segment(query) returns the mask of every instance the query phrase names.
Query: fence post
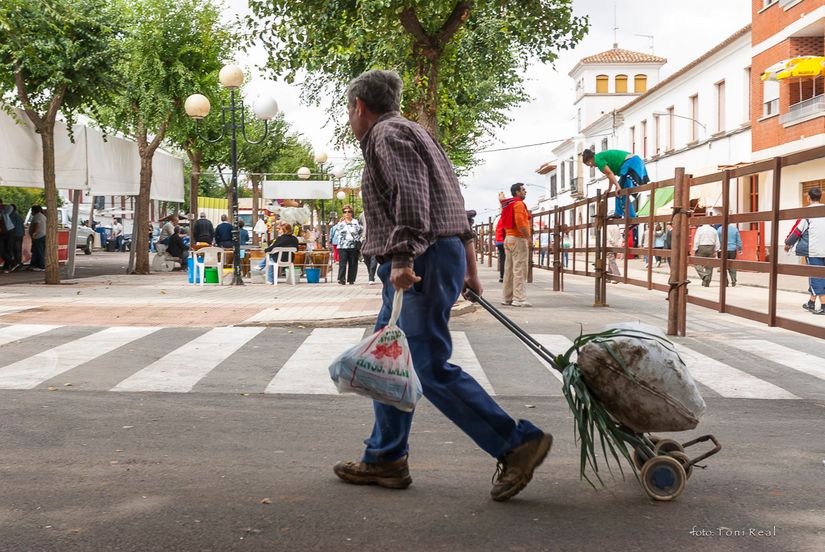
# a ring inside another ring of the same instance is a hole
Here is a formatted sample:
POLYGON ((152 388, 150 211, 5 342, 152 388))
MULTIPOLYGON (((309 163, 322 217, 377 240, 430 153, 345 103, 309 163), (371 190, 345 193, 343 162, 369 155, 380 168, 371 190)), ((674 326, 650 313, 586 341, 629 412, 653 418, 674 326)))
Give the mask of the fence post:
MULTIPOLYGON (((584 206, 585 212, 585 259, 585 276, 589 276, 590 259, 590 232, 592 224, 590 217, 590 208, 591 198, 587 198, 584 206)), ((596 215, 598 217, 598 204, 597 202, 596 215)))
POLYGON ((494 234, 492 218, 488 216, 487 235, 488 263, 488 267, 492 267, 492 263, 494 242, 494 234))
POLYGON ((777 292, 778 282, 779 235, 778 229, 779 221, 781 175, 782 160, 781 157, 775 157, 774 161, 773 176, 771 232, 771 256, 769 286, 768 323, 769 326, 776 326, 776 321, 777 292))
POLYGON ((595 228, 596 228, 595 237, 595 282, 594 307, 603 307, 607 306, 606 302, 605 269, 605 259, 604 250, 603 231, 605 223, 605 214, 602 207, 602 197, 601 190, 597 189, 596 194, 597 210, 595 228))
POLYGON ((687 215, 683 200, 683 189, 685 185, 683 168, 679 167, 675 169, 673 204, 671 247, 671 257, 668 298, 668 320, 667 335, 684 335, 679 333, 679 324, 681 308, 681 296, 680 291, 686 284, 681 278, 683 264, 686 260, 684 254, 685 250, 684 243, 686 239, 683 234, 684 230, 683 221, 687 215))
POLYGON ((681 217, 682 233, 682 243, 680 247, 682 258, 682 262, 680 267, 679 280, 681 284, 678 291, 679 297, 679 336, 685 336, 686 332, 686 314, 689 290, 688 285, 688 270, 689 264, 688 260, 691 246, 690 237, 690 218, 692 214, 690 207, 690 192, 692 176, 684 174, 684 170, 682 167, 682 203, 685 215, 681 217))
POLYGON ((728 276, 727 272, 728 264, 727 248, 728 238, 728 222, 730 203, 729 193, 730 177, 730 171, 726 169, 722 183, 722 205, 723 212, 722 231, 720 248, 721 252, 720 282, 719 303, 719 312, 723 313, 726 312, 726 288, 728 284, 728 276))
POLYGON ((655 196, 657 183, 653 181, 648 204, 649 208, 648 224, 645 235, 648 242, 647 247, 647 289, 652 291, 653 287, 652 284, 653 254, 655 235, 654 225, 655 217, 655 196))
POLYGON ((561 241, 561 237, 560 214, 561 208, 557 207, 554 213, 553 240, 553 291, 561 291, 561 253, 560 249, 561 241))

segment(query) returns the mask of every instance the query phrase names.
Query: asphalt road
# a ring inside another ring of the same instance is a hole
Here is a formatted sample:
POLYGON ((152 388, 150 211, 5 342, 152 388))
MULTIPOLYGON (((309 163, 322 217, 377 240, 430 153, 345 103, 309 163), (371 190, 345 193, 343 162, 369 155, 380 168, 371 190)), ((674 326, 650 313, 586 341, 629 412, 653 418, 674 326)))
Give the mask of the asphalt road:
MULTIPOLYGON (((715 433, 725 448, 692 476, 683 495, 670 504, 649 501, 632 475, 607 479, 605 488, 594 489, 578 478, 578 450, 567 405, 551 388, 555 378, 484 311, 458 317, 452 329, 465 335, 499 401, 515 418, 528 418, 556 436, 553 452, 527 489, 509 503, 494 503, 488 496, 496 464, 424 400, 418 409, 411 442, 412 488, 402 491, 350 486, 337 480, 330 469, 337 460, 357 458, 371 425, 371 407, 365 398, 324 394, 264 394, 266 383, 315 330, 266 329, 186 392, 113 392, 108 389, 209 329, 166 329, 158 340, 141 339, 27 389, 0 389, 0 551, 204 551, 409 550, 490 551, 677 550, 819 551, 825 549, 825 447, 822 424, 825 419, 825 380, 743 350, 745 340, 808 353, 811 366, 824 357, 821 341, 699 309, 692 312, 692 332, 677 344, 717 362, 716 370, 738 370, 745 391, 775 385, 796 398, 741 398, 710 379, 703 387, 708 408, 699 430, 673 436, 684 441, 700 433, 715 433)), ((639 319, 656 324, 662 321, 661 295, 629 290, 623 295, 611 288, 611 309, 593 310, 586 301, 590 287, 569 285, 565 296, 533 292, 534 309, 509 312, 532 333, 571 337, 610 321, 639 319)), ((0 383, 5 369, 43 350, 80 340, 95 328, 59 329, 0 347, 0 383)))

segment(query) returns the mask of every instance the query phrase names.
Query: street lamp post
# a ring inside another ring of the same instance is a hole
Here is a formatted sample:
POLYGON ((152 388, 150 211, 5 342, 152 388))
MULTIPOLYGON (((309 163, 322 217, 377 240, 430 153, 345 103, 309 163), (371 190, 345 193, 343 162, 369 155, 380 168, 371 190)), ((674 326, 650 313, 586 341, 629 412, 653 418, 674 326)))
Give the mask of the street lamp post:
POLYGON ((196 121, 196 132, 200 138, 210 143, 216 143, 224 139, 228 131, 230 139, 232 205, 233 227, 232 233, 233 245, 233 278, 232 285, 244 286, 241 274, 240 256, 241 252, 239 226, 238 201, 237 131, 240 130, 244 140, 250 144, 261 144, 268 136, 268 122, 278 114, 278 106, 274 99, 268 96, 259 97, 252 108, 257 118, 264 121, 264 135, 256 141, 246 138, 245 111, 243 103, 236 105, 236 91, 243 85, 244 75, 240 67, 231 64, 223 67, 219 74, 219 80, 222 86, 230 91, 230 101, 228 105, 222 102, 221 109, 222 128, 219 136, 212 138, 200 134, 199 121, 209 114, 211 107, 208 98, 200 94, 189 95, 185 103, 185 110, 188 116, 196 121), (227 113, 230 114, 227 122, 227 113))
MULTIPOLYGON (((325 218, 325 200, 321 198, 321 212, 320 216, 321 240, 321 244, 322 248, 326 248, 326 232, 327 226, 325 218)), ((318 164, 323 181, 326 179, 325 165, 329 158, 327 153, 324 150, 315 154, 314 160, 318 164)))

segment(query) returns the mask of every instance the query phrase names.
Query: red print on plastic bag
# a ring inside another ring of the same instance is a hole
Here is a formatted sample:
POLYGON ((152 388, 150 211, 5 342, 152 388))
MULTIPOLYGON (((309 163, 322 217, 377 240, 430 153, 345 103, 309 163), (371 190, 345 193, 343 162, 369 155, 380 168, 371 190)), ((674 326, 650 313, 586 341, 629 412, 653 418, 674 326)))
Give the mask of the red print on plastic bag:
POLYGON ((387 358, 397 359, 404 352, 398 341, 393 341, 389 344, 380 344, 376 345, 372 353, 376 359, 387 358))

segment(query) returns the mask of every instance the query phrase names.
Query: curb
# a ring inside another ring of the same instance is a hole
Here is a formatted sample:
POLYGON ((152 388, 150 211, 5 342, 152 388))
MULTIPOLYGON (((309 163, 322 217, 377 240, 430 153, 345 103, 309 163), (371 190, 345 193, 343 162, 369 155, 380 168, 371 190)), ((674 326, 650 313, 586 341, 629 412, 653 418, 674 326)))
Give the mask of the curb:
MULTIPOLYGON (((346 327, 354 325, 366 324, 371 325, 375 323, 375 316, 359 316, 361 317, 342 318, 338 318, 327 320, 311 320, 307 321, 303 320, 260 322, 233 324, 236 327, 283 327, 292 328, 296 327, 309 328, 323 328, 346 327)), ((478 305, 465 300, 454 306, 451 311, 451 318, 457 317, 474 312, 478 309, 478 305)))

